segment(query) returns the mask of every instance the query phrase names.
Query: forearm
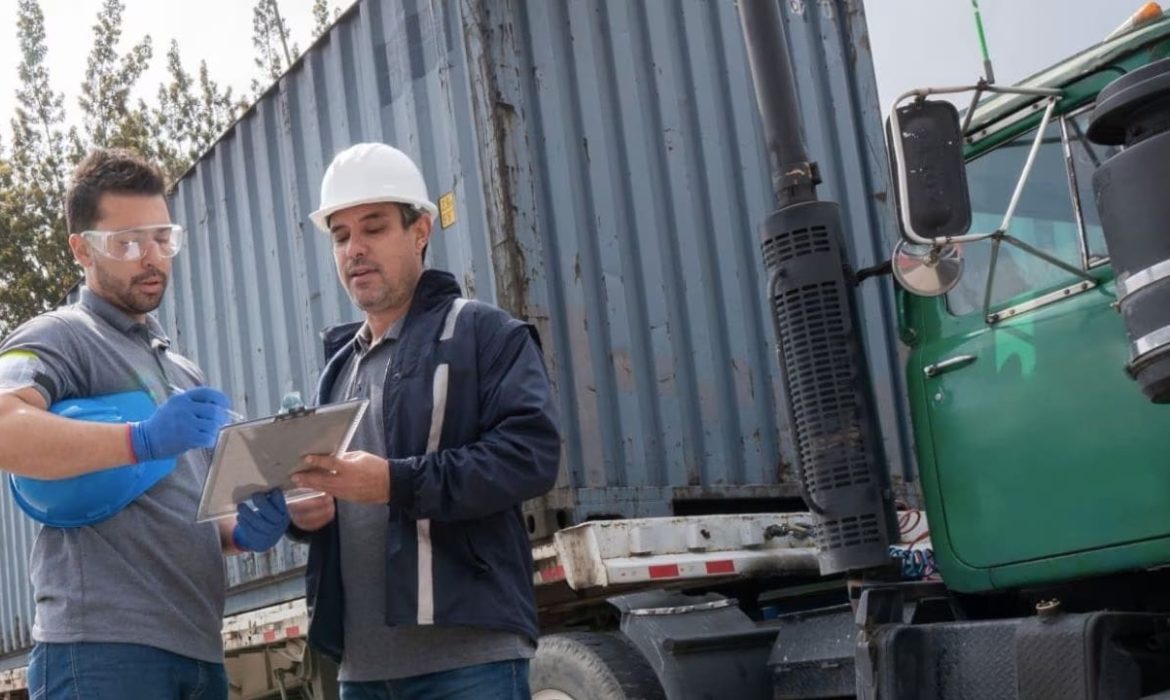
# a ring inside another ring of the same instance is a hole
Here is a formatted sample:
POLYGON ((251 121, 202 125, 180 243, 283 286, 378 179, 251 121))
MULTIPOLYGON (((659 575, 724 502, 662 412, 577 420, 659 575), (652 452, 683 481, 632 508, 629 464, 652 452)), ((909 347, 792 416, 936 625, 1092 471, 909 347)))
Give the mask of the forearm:
MULTIPOLYGON (((135 462, 127 424, 121 423, 112 424, 67 419, 51 414, 16 394, 2 394, 0 398, 0 470, 23 476, 45 479, 61 479, 135 462)), ((39 395, 34 392, 36 402, 44 404, 39 395)))

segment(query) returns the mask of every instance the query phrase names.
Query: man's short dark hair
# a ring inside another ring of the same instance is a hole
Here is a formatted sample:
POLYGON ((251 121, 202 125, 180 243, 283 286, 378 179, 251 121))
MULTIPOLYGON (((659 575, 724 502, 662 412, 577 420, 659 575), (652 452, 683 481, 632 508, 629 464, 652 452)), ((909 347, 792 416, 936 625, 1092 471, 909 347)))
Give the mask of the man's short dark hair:
MULTIPOLYGON (((415 206, 403 204, 399 204, 398 206, 404 230, 409 228, 421 218, 424 212, 421 208, 415 206)), ((429 243, 422 248, 421 257, 425 264, 426 255, 429 245, 429 243)))
POLYGON ((400 213, 403 229, 409 229, 420 218, 424 212, 421 208, 410 205, 400 204, 398 206, 400 213))
POLYGON ((141 195, 145 196, 164 195, 166 191, 166 181, 161 171, 136 153, 127 149, 95 149, 77 165, 73 172, 66 198, 66 215, 68 228, 71 233, 79 233, 93 228, 100 215, 99 205, 102 194, 141 195))

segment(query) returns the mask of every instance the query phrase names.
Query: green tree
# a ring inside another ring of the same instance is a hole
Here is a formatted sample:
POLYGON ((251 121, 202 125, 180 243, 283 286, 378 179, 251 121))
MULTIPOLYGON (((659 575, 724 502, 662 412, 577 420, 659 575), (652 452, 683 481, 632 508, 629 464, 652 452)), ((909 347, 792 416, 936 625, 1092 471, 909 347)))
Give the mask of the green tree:
POLYGON ((83 115, 84 130, 90 145, 97 147, 128 147, 147 154, 151 149, 148 143, 150 138, 149 113, 141 104, 134 105, 131 99, 131 92, 149 65, 152 55, 151 37, 145 36, 124 55, 119 54, 118 48, 122 35, 122 19, 124 4, 119 0, 106 0, 93 27, 94 41, 88 57, 85 77, 79 102, 83 115))
POLYGON ((0 330, 6 330, 53 305, 72 286, 79 273, 68 247, 63 205, 67 169, 82 156, 83 147, 76 130, 66 127, 63 95, 52 88, 46 63, 47 51, 43 14, 36 0, 19 0, 17 30, 21 59, 18 71, 20 85, 16 93, 17 103, 12 123, 11 153, 4 160, 0 185, 0 224, 4 229, 0 241, 0 263, 4 268, 0 290, 0 330))
POLYGON ((141 108, 150 110, 150 121, 153 150, 152 156, 168 175, 168 179, 173 182, 188 165, 188 131, 184 128, 194 117, 194 100, 192 96, 192 80, 182 64, 177 42, 172 40, 166 56, 169 82, 158 86, 156 104, 149 108, 143 101, 141 108))
POLYGON ((197 80, 183 66, 177 42, 172 42, 167 54, 167 72, 170 80, 158 89, 156 106, 151 109, 155 156, 173 182, 189 168, 215 141, 246 106, 234 99, 230 88, 223 88, 211 78, 205 61, 200 63, 197 80))
POLYGON ((325 33, 342 12, 339 8, 335 7, 332 14, 329 13, 329 0, 315 0, 312 3, 312 40, 316 41, 318 37, 325 33))
POLYGON ((256 97, 262 94, 292 63, 299 50, 295 43, 290 43, 290 33, 280 14, 278 0, 257 0, 253 10, 253 45, 257 52, 255 63, 260 72, 260 76, 252 80, 252 91, 256 97))
POLYGON ((315 0, 312 3, 312 36, 315 39, 325 33, 325 29, 328 29, 331 21, 329 14, 329 0, 315 0))
POLYGON ((25 239, 13 225, 14 212, 12 206, 18 202, 11 195, 13 182, 11 162, 0 156, 0 333, 4 333, 18 322, 36 313, 41 307, 35 295, 36 289, 34 285, 29 285, 25 278, 29 275, 27 256, 23 248, 25 239))

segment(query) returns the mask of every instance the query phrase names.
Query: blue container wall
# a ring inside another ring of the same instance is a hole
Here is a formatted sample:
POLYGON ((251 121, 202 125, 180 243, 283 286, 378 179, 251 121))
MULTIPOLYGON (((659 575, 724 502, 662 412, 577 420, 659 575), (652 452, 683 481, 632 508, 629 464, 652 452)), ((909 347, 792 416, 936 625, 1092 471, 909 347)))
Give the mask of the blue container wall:
POLYGON ((32 646, 31 629, 33 620, 34 604, 28 576, 28 557, 39 526, 25 515, 16 505, 10 494, 8 477, 0 473, 0 558, 0 671, 5 669, 4 656, 32 646))
MULTIPOLYGON (((193 231, 190 249, 176 260, 174 293, 162 309, 163 324, 249 416, 271 413, 288 390, 311 394, 322 363, 318 332, 328 325, 359 318, 335 277, 328 239, 309 223, 322 175, 334 153, 357 141, 381 140, 399 146, 421 164, 433 199, 453 197, 456 221, 433 236, 429 263, 454 272, 471 296, 500 305, 538 325, 558 397, 564 436, 563 469, 557 490, 527 507, 536 537, 587 517, 667 515, 721 499, 760 499, 779 508, 797 493, 787 461, 789 439, 780 423, 783 394, 778 378, 756 230, 775 206, 743 40, 733 0, 578 0, 551 3, 514 0, 365 0, 356 4, 177 185, 173 214, 193 231)), ((863 13, 857 1, 784 2, 809 152, 825 173, 820 195, 842 203, 854 265, 869 266, 884 258, 892 235, 881 124, 863 13)), ((860 302, 887 454, 897 476, 910 467, 888 281, 868 281, 860 302)))
MULTIPOLYGON (((725 497, 781 497, 795 493, 783 460, 789 441, 777 426, 782 392, 778 382, 755 228, 774 207, 749 72, 734 2, 685 1, 486 4, 481 45, 468 41, 469 61, 494 66, 476 125, 494 165, 488 214, 497 258, 506 260, 511 274, 497 273, 497 289, 504 305, 536 323, 551 346, 548 360, 560 392, 565 430, 564 487, 545 501, 553 508, 575 510, 574 517, 667 515, 679 500, 725 497)), ((879 109, 859 2, 784 3, 809 149, 827 177, 820 193, 845 207, 849 251, 859 267, 883 260, 891 238, 879 109)), ((909 465, 888 287, 878 281, 865 290, 861 308, 891 464, 909 465)))
MULTIPOLYGON (((433 236, 429 263, 456 273, 469 295, 500 305, 538 325, 558 398, 564 436, 563 468, 557 490, 528 508, 537 537, 562 524, 597 515, 667 515, 700 498, 784 499, 797 494, 785 459, 790 443, 780 424, 782 401, 756 230, 775 204, 734 0, 361 0, 177 183, 172 215, 191 230, 190 246, 176 259, 171 291, 159 314, 175 341, 250 417, 273 413, 287 390, 311 395, 323 360, 318 333, 325 326, 359 318, 336 279, 328 240, 309 223, 323 170, 336 152, 357 141, 382 140, 402 148, 421 164, 433 199, 452 194, 457 221, 433 236)), ((842 203, 852 263, 861 268, 883 260, 894 237, 877 96, 860 0, 785 0, 781 5, 788 28, 809 152, 826 178, 819 195, 842 203)), ((866 281, 860 306, 888 458, 896 477, 912 473, 888 281, 866 281)), ((267 555, 234 557, 227 564, 237 610, 296 595, 304 548, 286 543, 267 555)), ((27 644, 27 573, 9 562, 31 537, 6 500, 0 506, 5 538, 0 579, 0 645, 27 644)))

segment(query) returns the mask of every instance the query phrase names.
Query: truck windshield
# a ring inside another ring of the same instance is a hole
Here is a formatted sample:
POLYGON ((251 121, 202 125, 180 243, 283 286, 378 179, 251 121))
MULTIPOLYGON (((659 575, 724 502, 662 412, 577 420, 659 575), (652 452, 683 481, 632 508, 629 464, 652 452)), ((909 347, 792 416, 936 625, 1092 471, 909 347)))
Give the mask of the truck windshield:
MULTIPOLYGON (((1010 234, 1069 264, 1083 269, 1103 262, 1107 255, 1092 192, 1092 173, 1097 164, 1109 156, 1112 151, 1089 143, 1083 138, 1088 112, 1084 112, 1049 123, 1039 153, 1010 227, 1010 234), (1072 195, 1078 193, 1080 212, 1072 195)), ((971 232, 988 232, 999 226, 1035 135, 1031 131, 970 162, 967 171, 973 211, 971 232)), ((1000 247, 991 299, 992 307, 1001 307, 1014 299, 1072 284, 1077 279, 1064 270, 1007 244, 1000 247)), ((951 314, 964 315, 982 310, 990 263, 991 241, 981 241, 965 244, 965 272, 958 286, 946 296, 951 314)))

